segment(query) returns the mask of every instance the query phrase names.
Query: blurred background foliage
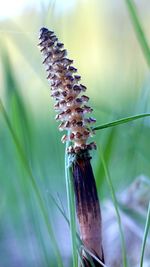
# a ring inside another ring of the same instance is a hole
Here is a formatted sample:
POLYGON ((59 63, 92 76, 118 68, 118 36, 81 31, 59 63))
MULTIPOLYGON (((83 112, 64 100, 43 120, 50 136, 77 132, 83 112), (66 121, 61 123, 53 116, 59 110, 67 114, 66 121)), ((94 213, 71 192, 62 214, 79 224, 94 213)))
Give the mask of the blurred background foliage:
MULTIPOLYGON (((38 45, 38 35, 40 27, 44 26, 54 30, 67 49, 69 58, 74 59, 74 64, 82 78, 82 83, 86 85, 88 89, 87 93, 90 97, 90 103, 94 110, 93 116, 97 119, 97 125, 119 118, 150 111, 150 79, 149 70, 131 23, 125 2, 116 0, 110 1, 89 0, 55 1, 50 1, 40 1, 26 7, 16 14, 8 17, 1 17, 0 24, 0 77, 1 83, 0 94, 15 135, 23 148, 25 155, 42 197, 62 255, 65 266, 69 266, 71 260, 70 247, 70 241, 67 224, 52 200, 51 195, 66 208, 66 196, 64 172, 64 145, 59 141, 62 134, 57 131, 57 124, 54 118, 53 102, 50 97, 50 89, 47 82, 38 45)), ((1 113, 0 118, 0 180, 1 184, 0 191, 0 250, 1 266, 6 267, 43 266, 57 266, 56 259, 52 249, 52 242, 48 237, 47 229, 29 175, 25 170, 23 160, 17 150, 16 145, 1 113)), ((150 120, 146 118, 131 123, 97 132, 94 138, 99 146, 103 148, 105 159, 111 175, 116 192, 119 193, 127 187, 140 175, 150 177, 149 157, 150 145, 149 139, 150 133, 150 120)), ((93 155, 93 165, 99 194, 102 202, 110 197, 110 193, 106 183, 105 174, 100 160, 99 149, 93 155)), ((136 3, 141 21, 148 41, 150 40, 150 19, 149 15, 150 5, 149 0, 137 1, 136 3)), ((16 7, 18 1, 12 1, 16 7)))

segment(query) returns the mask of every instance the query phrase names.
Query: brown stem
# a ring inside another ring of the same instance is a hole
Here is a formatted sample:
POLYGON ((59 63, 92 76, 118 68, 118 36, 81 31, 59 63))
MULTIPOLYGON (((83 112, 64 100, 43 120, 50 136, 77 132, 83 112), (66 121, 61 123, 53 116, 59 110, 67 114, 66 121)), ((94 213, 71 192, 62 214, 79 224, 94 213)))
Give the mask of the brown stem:
MULTIPOLYGON (((103 250, 102 245, 101 220, 100 204, 99 203, 96 186, 94 177, 91 165, 90 160, 91 159, 87 153, 83 153, 79 155, 78 154, 73 163, 73 169, 74 185, 76 205, 76 210, 80 229, 80 233, 82 241, 85 247, 96 256, 103 262, 104 262, 103 250)), ((82 255, 84 267, 90 267, 92 266, 89 261, 84 251, 82 255)), ((101 267, 99 266, 103 266, 95 260, 92 259, 94 266, 101 267)))

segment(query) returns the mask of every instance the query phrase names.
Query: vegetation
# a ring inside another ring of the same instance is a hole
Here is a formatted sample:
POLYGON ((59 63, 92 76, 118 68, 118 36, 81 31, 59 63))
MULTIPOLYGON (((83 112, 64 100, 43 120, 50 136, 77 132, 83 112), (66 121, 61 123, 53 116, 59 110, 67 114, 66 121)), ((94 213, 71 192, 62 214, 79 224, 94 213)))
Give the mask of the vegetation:
MULTIPOLYGON (((124 207, 119 196, 130 184, 135 182, 139 175, 146 177, 146 189, 150 188, 149 183, 150 172, 149 161, 150 142, 149 144, 150 128, 149 118, 150 110, 149 101, 150 97, 149 60, 150 56, 148 40, 148 28, 149 20, 148 13, 149 3, 141 4, 139 12, 131 0, 124 1, 118 9, 106 1, 77 1, 75 5, 61 12, 59 6, 52 1, 42 9, 38 10, 36 8, 27 10, 18 17, 0 21, 1 37, 1 67, 0 142, 1 215, 0 229, 1 237, 0 248, 1 263, 2 267, 19 266, 50 266, 72 266, 71 241, 67 220, 70 216, 71 224, 72 247, 75 254, 75 226, 73 222, 73 207, 71 206, 72 212, 68 216, 64 160, 65 150, 64 146, 60 141, 61 134, 57 131, 57 124, 54 119, 53 104, 49 96, 49 90, 41 62, 41 56, 37 47, 38 33, 41 26, 46 26, 53 29, 64 43, 70 52, 69 57, 74 59, 90 95, 91 105, 94 109, 94 116, 97 120, 96 134, 94 138, 98 146, 98 150, 94 152, 92 164, 95 173, 97 186, 101 201, 101 205, 105 206, 106 199, 111 199, 112 192, 114 206, 117 212, 122 243, 124 266, 131 266, 128 245, 125 250, 124 235, 126 236, 124 224, 124 215, 142 231, 141 246, 141 254, 137 255, 138 262, 135 266, 144 266, 144 255, 149 239, 148 232, 150 223, 148 206, 147 195, 142 195, 142 199, 145 209, 140 212, 124 207)), ((104 208, 103 215, 110 212, 104 208)), ((139 186, 136 193, 141 194, 139 186)), ((150 260, 147 253, 145 261, 150 260)), ((108 267, 113 266, 109 260, 108 267)), ((74 254, 74 261, 76 265, 76 258, 74 254)), ((115 246, 110 249, 115 251, 115 246)))

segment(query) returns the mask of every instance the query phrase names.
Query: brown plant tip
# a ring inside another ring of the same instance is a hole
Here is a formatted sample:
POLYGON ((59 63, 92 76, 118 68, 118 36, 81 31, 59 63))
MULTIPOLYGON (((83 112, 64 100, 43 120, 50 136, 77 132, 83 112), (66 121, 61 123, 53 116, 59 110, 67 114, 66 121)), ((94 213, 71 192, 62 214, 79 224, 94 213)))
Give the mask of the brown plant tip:
POLYGON ((50 83, 51 89, 51 96, 56 100, 56 104, 54 106, 55 110, 59 112, 54 119, 62 121, 59 126, 59 130, 70 130, 70 136, 64 135, 62 138, 62 142, 66 142, 67 140, 72 141, 72 146, 68 149, 68 153, 77 153, 83 150, 87 150, 96 149, 95 143, 88 144, 88 139, 92 134, 92 130, 88 129, 91 123, 95 123, 95 119, 90 117, 86 117, 86 114, 90 113, 94 110, 85 104, 89 101, 89 97, 85 95, 80 95, 81 93, 86 91, 86 86, 80 84, 81 76, 77 74, 77 69, 72 65, 74 61, 67 58, 67 52, 64 48, 64 44, 59 42, 53 31, 51 31, 46 28, 41 28, 39 37, 40 43, 39 41, 40 50, 44 57, 43 64, 45 65, 47 73, 47 78, 50 83))

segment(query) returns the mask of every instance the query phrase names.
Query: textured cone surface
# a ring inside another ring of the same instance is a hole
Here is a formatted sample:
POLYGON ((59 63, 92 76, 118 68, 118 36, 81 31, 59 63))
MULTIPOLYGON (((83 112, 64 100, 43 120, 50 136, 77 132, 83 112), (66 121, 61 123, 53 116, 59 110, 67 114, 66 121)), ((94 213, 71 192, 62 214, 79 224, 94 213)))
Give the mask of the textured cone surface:
POLYGON ((55 118, 61 122, 59 126, 59 131, 70 131, 70 135, 63 135, 62 140, 63 143, 68 140, 72 142, 72 145, 68 149, 68 153, 77 153, 85 149, 91 150, 92 149, 96 149, 96 144, 93 142, 89 143, 88 139, 93 136, 93 132, 90 126, 92 124, 96 121, 93 117, 88 117, 88 114, 92 112, 93 109, 89 106, 87 104, 90 98, 83 93, 86 91, 86 86, 80 83, 81 77, 76 74, 77 70, 73 65, 73 60, 67 59, 67 51, 63 47, 63 43, 60 43, 54 32, 49 30, 45 28, 41 28, 40 33, 39 39, 40 41, 39 45, 44 59, 43 64, 45 65, 47 73, 47 78, 50 84, 52 98, 56 101, 54 108, 58 113, 55 118))

